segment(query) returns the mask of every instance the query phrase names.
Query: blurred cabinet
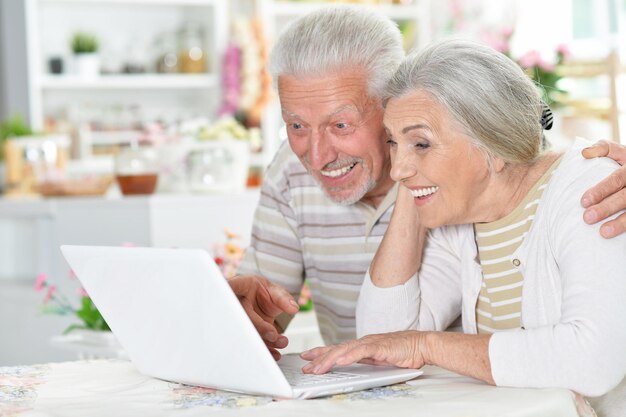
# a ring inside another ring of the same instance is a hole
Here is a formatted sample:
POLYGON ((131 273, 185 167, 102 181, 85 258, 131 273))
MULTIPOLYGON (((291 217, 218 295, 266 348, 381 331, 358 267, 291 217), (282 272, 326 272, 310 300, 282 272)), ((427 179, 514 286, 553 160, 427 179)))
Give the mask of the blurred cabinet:
MULTIPOLYGON (((139 122, 161 121, 171 123, 196 117, 214 117, 221 99, 220 82, 221 60, 228 38, 228 4, 222 0, 26 0, 26 20, 29 66, 28 70, 30 105, 30 118, 35 131, 67 120, 75 130, 80 130, 82 124, 96 123, 103 131, 115 127, 129 131, 139 122), (99 42, 100 75, 88 76, 77 74, 70 44, 71 37, 78 32, 93 34, 99 42), (185 65, 181 51, 191 42, 199 43, 203 55, 198 73, 181 73, 185 65), (158 62, 166 52, 178 63, 170 69, 159 67, 158 62)), ((99 144, 97 135, 78 135, 79 139, 91 143, 74 145, 74 156, 89 157, 90 146, 99 144)), ((111 137, 105 137, 102 146, 110 145, 111 137)))
MULTIPOLYGON (((405 49, 419 48, 429 43, 432 35, 431 21, 430 17, 431 13, 430 0, 405 0, 399 3, 389 1, 371 2, 360 4, 361 7, 370 7, 398 23, 404 37, 405 49)), ((313 1, 263 0, 254 0, 256 12, 263 22, 266 32, 270 47, 286 26, 294 20, 314 10, 331 5, 331 2, 313 1)), ((273 143, 273 149, 277 149, 278 145, 286 136, 280 110, 280 106, 277 95, 267 107, 262 122, 262 133, 265 143, 273 143)))
POLYGON ((249 244, 253 215, 259 199, 259 191, 255 190, 231 195, 160 195, 119 198, 70 198, 26 200, 0 199, 0 342, 0 366, 40 363, 75 359, 73 352, 47 348, 50 337, 60 335, 67 326, 76 320, 70 316, 40 315, 39 310, 43 295, 32 290, 38 273, 47 273, 52 281, 75 305, 78 300, 77 292, 78 282, 68 278, 69 269, 60 252, 59 245, 66 244, 119 246, 127 242, 140 246, 198 248, 213 251, 215 244, 225 243, 224 228, 238 234, 244 247, 249 244))

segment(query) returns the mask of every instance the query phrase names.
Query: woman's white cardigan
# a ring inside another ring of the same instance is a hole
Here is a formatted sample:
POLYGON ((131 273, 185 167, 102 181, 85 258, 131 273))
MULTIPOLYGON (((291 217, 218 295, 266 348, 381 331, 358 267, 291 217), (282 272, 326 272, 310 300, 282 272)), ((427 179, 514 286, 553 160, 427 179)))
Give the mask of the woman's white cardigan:
MULTIPOLYGON (((580 138, 566 154, 547 185, 532 225, 521 246, 510 258, 520 260, 519 269, 524 277, 521 318, 523 329, 495 333, 490 339, 489 352, 493 378, 498 386, 535 387, 564 387, 588 396, 600 396, 615 387, 626 375, 626 234, 609 240, 599 235, 599 225, 590 226, 583 223, 583 209, 580 202, 583 192, 609 175, 618 165, 607 159, 584 160, 580 150, 590 144, 580 138)), ((357 332, 359 337, 368 334, 410 329, 445 330, 462 310, 464 333, 477 333, 475 308, 482 281, 481 268, 477 261, 477 251, 472 225, 445 226, 430 232, 420 272, 403 285, 385 289, 375 287, 367 274, 357 306, 357 332)))

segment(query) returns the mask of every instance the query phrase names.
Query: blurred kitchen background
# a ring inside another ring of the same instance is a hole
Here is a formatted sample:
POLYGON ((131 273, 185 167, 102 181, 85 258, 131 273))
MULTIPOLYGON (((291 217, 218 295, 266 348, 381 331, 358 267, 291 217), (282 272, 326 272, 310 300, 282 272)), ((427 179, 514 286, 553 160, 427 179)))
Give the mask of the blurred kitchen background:
MULTIPOLYGON (((53 342, 77 318, 71 315, 46 314, 41 305, 47 294, 33 290, 37 277, 47 276, 47 286, 63 293, 70 304, 79 302, 79 287, 59 253, 59 244, 131 245, 173 247, 198 247, 213 251, 236 238, 238 247, 246 246, 263 173, 284 136, 277 99, 265 63, 276 35, 290 20, 331 2, 309 1, 257 0, 0 0, 0 285, 0 366, 74 359, 76 353, 53 342)), ((518 62, 544 89, 545 97, 555 111, 555 125, 548 135, 554 146, 564 146, 576 136, 626 143, 625 106, 626 0, 373 0, 352 2, 375 8, 397 22, 404 36, 406 49, 420 48, 435 39, 451 35, 466 37, 492 45, 518 62)))

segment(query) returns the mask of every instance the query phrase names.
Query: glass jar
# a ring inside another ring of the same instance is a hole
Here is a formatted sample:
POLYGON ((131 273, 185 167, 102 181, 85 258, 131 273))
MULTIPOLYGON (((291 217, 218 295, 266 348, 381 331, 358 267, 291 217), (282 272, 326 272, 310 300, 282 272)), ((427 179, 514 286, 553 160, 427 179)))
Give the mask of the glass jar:
POLYGON ((234 140, 216 140, 197 145, 190 151, 187 157, 187 170, 188 188, 194 192, 235 192, 245 189, 249 165, 249 147, 246 142, 234 140))
POLYGON ((177 53, 175 35, 172 33, 164 33, 159 36, 156 41, 157 58, 156 65, 156 71, 159 73, 175 73, 179 72, 179 61, 177 53))
POLYGON ((207 60, 204 43, 204 31, 199 23, 188 23, 180 30, 179 37, 180 50, 179 55, 179 65, 181 73, 203 73, 207 72, 207 60))
POLYGON ((142 146, 138 147, 131 147, 121 150, 115 158, 115 169, 116 179, 123 195, 133 195, 152 194, 155 190, 158 178, 159 168, 159 163, 158 154, 154 148, 149 146, 142 146))

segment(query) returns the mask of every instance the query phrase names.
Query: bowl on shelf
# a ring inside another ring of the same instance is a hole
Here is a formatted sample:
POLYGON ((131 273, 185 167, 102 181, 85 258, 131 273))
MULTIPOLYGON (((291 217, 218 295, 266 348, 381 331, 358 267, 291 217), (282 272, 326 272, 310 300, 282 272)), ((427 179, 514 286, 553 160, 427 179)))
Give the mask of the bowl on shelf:
POLYGON ((69 196, 97 196, 104 195, 113 181, 112 177, 109 176, 105 177, 90 177, 78 179, 66 179, 51 181, 39 182, 36 187, 36 191, 44 197, 69 196))

